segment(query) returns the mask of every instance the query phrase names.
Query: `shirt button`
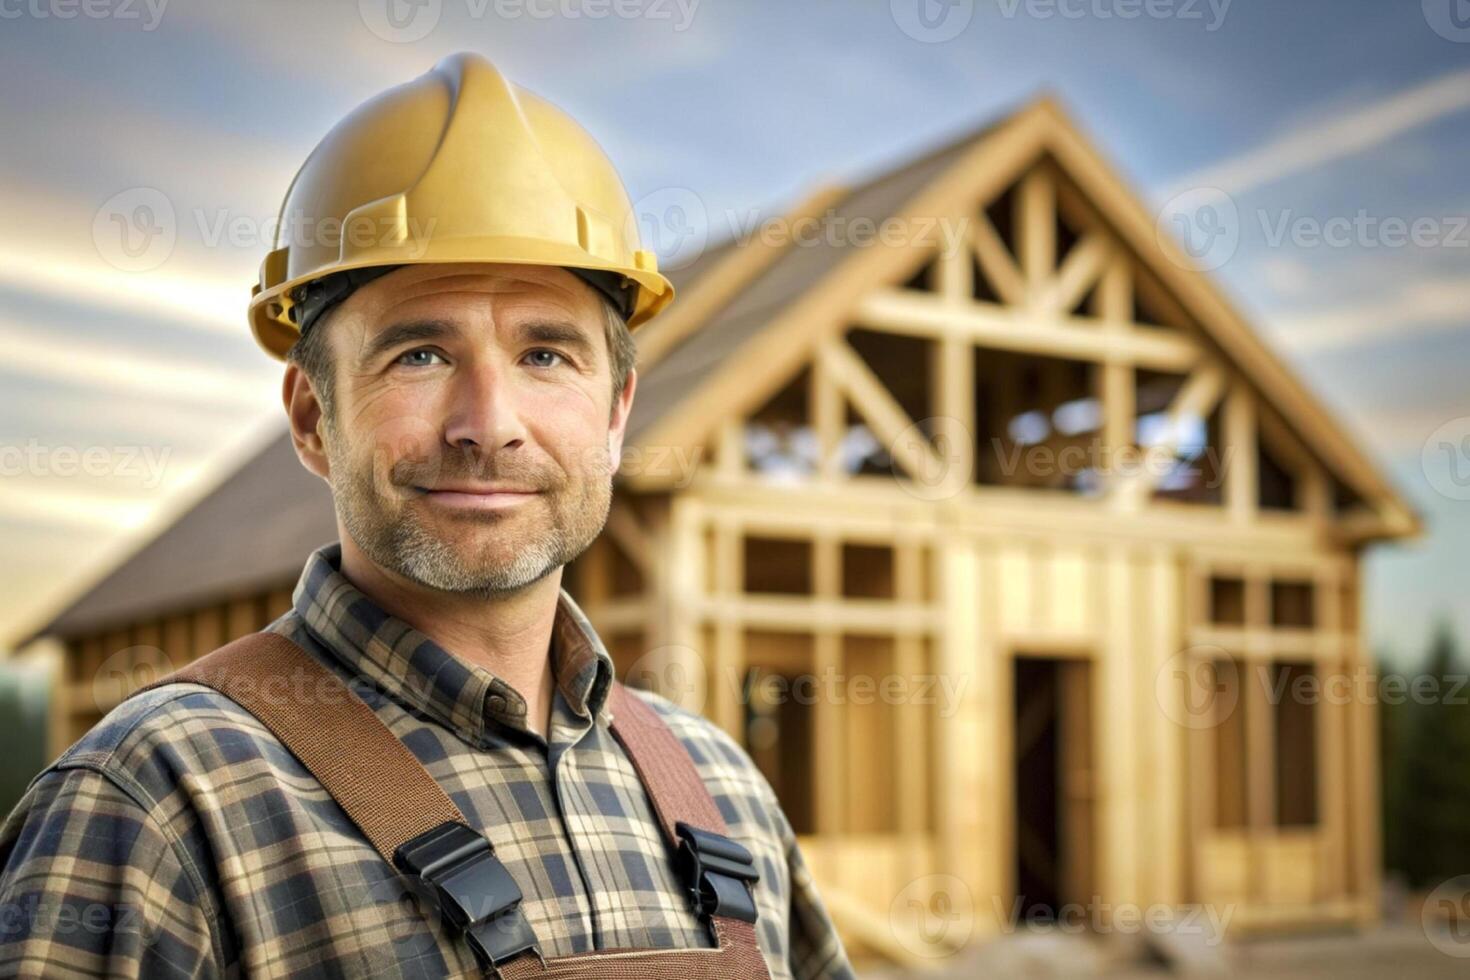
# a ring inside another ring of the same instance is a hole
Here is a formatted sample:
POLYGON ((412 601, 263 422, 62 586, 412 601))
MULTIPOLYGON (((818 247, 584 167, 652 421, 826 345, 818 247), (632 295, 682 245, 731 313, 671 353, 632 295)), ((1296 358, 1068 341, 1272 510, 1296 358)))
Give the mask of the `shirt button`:
POLYGON ((489 700, 489 707, 492 712, 503 713, 506 708, 506 701, 504 697, 500 695, 492 695, 489 700))

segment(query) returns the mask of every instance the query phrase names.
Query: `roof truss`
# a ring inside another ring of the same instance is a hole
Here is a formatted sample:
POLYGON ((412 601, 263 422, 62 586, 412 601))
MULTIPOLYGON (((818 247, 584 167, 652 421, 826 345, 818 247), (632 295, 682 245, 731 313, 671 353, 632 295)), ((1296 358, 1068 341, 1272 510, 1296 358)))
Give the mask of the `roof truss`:
MULTIPOLYGON (((1156 236, 1152 219, 1055 105, 1044 99, 988 132, 901 208, 898 215, 914 223, 935 216, 968 216, 960 248, 939 252, 919 238, 883 248, 857 249, 784 309, 678 406, 637 437, 638 446, 717 447, 722 461, 738 451, 739 422, 808 364, 812 367, 811 412, 821 442, 823 475, 837 475, 832 453, 846 403, 853 406, 908 473, 935 473, 934 439, 912 439, 918 421, 908 416, 842 336, 853 325, 936 341, 933 376, 941 420, 972 417, 969 345, 1098 361, 1109 405, 1128 400, 1136 367, 1188 375, 1170 417, 1223 411, 1228 446, 1238 464, 1230 472, 1232 507, 1246 514, 1254 505, 1256 435, 1292 468, 1311 510, 1324 510, 1333 477, 1369 504, 1353 523, 1358 536, 1404 535, 1418 531, 1417 517, 1310 393, 1261 342, 1210 282, 1173 244, 1156 236), (986 210, 1010 191, 1010 245, 986 210), (1141 304, 1185 329, 1159 330, 1134 323, 1141 304), (1081 232, 1059 261, 1058 215, 1081 232), (931 292, 900 288, 932 262, 931 292), (997 302, 973 302, 974 278, 981 277, 997 302)), ((717 305, 777 258, 768 252, 741 256, 739 249, 711 274, 718 289, 695 285, 688 319, 653 337, 653 360, 697 327, 717 305)), ((1109 488, 1115 507, 1135 507, 1157 481, 1141 477, 1109 488)), ((1103 426, 1109 440, 1131 439, 1133 419, 1110 410, 1103 426)), ((827 191, 798 207, 798 215, 829 207, 833 193, 827 191)))

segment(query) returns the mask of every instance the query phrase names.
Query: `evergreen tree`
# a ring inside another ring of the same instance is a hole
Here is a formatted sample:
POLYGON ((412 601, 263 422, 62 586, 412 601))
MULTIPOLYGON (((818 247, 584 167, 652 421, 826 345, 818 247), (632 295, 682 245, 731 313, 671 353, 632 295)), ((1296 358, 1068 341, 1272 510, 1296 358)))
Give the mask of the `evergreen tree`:
POLYGON ((48 690, 44 681, 24 671, 15 671, 0 665, 0 730, 3 734, 5 750, 0 753, 0 819, 10 811, 23 794, 29 782, 46 763, 47 699, 48 690))
POLYGON ((1431 698, 1415 694, 1411 678, 1403 743, 1399 858, 1412 886, 1429 889, 1456 875, 1470 873, 1470 685, 1465 684, 1466 672, 1459 657, 1453 632, 1447 623, 1440 623, 1434 634, 1421 676, 1434 679, 1431 698))
MULTIPOLYGON (((1378 703, 1378 721, 1380 729, 1380 749, 1382 764, 1380 768, 1383 852, 1382 858, 1385 871, 1403 876, 1407 875, 1407 847, 1404 824, 1406 805, 1406 769, 1404 757, 1408 728, 1413 719, 1412 706, 1407 700, 1396 697, 1384 697, 1378 703)), ((1387 657, 1380 653, 1378 660, 1381 691, 1406 691, 1408 680, 1403 674, 1390 668, 1387 657)))

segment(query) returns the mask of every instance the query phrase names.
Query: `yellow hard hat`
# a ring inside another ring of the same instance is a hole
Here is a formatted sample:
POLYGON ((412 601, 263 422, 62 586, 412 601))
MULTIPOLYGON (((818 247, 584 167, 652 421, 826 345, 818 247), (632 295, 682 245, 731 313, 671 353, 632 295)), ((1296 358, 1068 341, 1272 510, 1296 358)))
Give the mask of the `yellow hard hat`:
POLYGON ((375 96, 340 121, 312 152, 292 182, 280 214, 273 249, 264 260, 248 311, 254 335, 266 352, 281 360, 298 337, 301 300, 324 283, 350 283, 334 291, 339 296, 386 267, 443 262, 503 262, 566 267, 621 303, 631 329, 647 321, 671 301, 674 287, 658 270, 655 253, 641 248, 636 217, 626 191, 606 154, 582 127, 556 106, 510 83, 486 58, 462 52, 444 59, 425 75, 375 96))

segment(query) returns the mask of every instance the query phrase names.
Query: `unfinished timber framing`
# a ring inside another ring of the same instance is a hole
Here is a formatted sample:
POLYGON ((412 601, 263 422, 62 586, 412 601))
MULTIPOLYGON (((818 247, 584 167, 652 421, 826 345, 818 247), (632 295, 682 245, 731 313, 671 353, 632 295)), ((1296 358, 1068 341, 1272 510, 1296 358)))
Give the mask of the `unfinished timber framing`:
MULTIPOLYGON (((622 476, 605 532, 563 577, 606 641, 620 674, 711 718, 751 755, 779 796, 833 913, 855 952, 923 965, 933 938, 906 934, 893 903, 945 900, 972 910, 975 936, 1003 929, 1015 902, 1230 906, 1236 928, 1300 928, 1374 919, 1378 887, 1377 752, 1373 706, 1362 699, 1295 696, 1298 685, 1360 682, 1369 669, 1358 622, 1360 553, 1368 543, 1416 534, 1418 519, 1332 419, 1168 239, 1053 102, 1042 101, 975 137, 898 206, 894 217, 954 228, 951 249, 915 239, 850 250, 765 311, 759 327, 630 441, 629 447, 700 460, 692 478, 651 469, 622 476), (1036 779, 1053 786, 1052 803, 1038 804, 1036 779)), ((153 650, 178 663, 271 620, 291 601, 278 589, 69 638, 67 710, 74 739, 109 706, 98 671, 146 671, 153 650)), ((757 243, 724 251, 641 340, 640 373, 651 377, 796 250, 757 243)), ((829 188, 796 206, 795 218, 846 207, 845 191, 829 188)))
MULTIPOLYGON (((665 609, 692 655, 728 677, 710 680, 705 710, 752 750, 793 812, 822 886, 836 894, 859 944, 893 946, 864 926, 887 921, 879 904, 925 873, 962 879, 984 928, 998 929, 1025 872, 1015 770, 1018 663, 1060 663, 1063 730, 1084 731, 1091 748, 1066 752, 1057 875, 1061 886, 1108 903, 1230 903, 1242 929, 1369 921, 1375 913, 1377 826, 1365 773, 1377 766, 1368 709, 1340 704, 1281 705, 1271 680, 1348 678, 1367 669, 1356 621, 1355 562, 1364 541, 1413 532, 1415 518, 1210 288, 1148 230, 1112 175, 1046 104, 1004 126, 909 205, 908 214, 964 219, 956 250, 925 253, 900 247, 851 257, 784 311, 640 443, 705 450, 712 461, 669 497, 684 585, 665 609), (811 704, 808 718, 768 716, 730 701, 760 671, 852 676, 864 669, 907 682, 928 672, 951 681, 951 700, 916 711, 906 702, 874 714, 835 696, 811 704), (1060 452, 1081 439, 1098 458, 1139 464, 1098 467, 1090 485, 1057 487, 983 478, 985 455, 1016 447, 987 414, 1009 421, 1037 411, 1055 423, 1038 444, 1060 452), (1239 725, 1196 725, 1170 677, 1224 660, 1238 665, 1239 725), (750 441, 782 389, 791 408, 781 430, 815 447, 774 481, 750 441), (1280 800, 1283 727, 1311 732, 1307 799, 1280 800), (1222 626, 1199 596, 1238 573, 1248 618, 1222 626), (1057 408, 1087 400, 1095 417, 1079 433, 1056 433, 1057 408), (876 468, 843 457, 855 427, 883 448, 876 468), (1177 487, 1190 454, 1213 486, 1177 487), (1311 606, 1310 625, 1294 625, 1273 603, 1311 606), (876 595, 858 553, 892 577, 876 595), (1242 777, 1220 770, 1238 731, 1242 777)), ((667 490, 654 480, 628 490, 667 490)))

